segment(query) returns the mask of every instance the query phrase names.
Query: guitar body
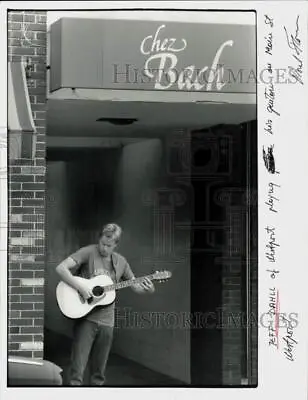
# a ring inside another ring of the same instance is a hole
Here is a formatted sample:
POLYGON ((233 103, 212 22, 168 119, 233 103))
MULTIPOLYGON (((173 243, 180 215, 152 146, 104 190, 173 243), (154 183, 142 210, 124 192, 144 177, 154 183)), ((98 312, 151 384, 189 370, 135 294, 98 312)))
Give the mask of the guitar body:
POLYGON ((56 289, 56 297, 58 305, 62 313, 69 318, 74 319, 81 318, 85 316, 96 307, 109 305, 115 301, 116 294, 116 290, 131 286, 142 282, 145 278, 161 282, 169 279, 173 274, 169 271, 156 271, 155 273, 146 276, 123 281, 115 284, 108 275, 100 275, 90 279, 81 278, 80 276, 75 278, 85 282, 86 282, 93 296, 85 301, 81 295, 72 287, 62 281, 59 282, 56 289))
POLYGON ((74 319, 81 318, 85 316, 96 307, 109 305, 115 301, 116 294, 115 290, 104 291, 104 287, 115 284, 110 277, 106 275, 100 275, 90 279, 86 279, 79 277, 75 277, 79 280, 86 281, 92 290, 93 296, 92 298, 85 301, 79 293, 73 288, 64 282, 62 281, 57 285, 56 292, 57 303, 62 313, 69 318, 74 319))

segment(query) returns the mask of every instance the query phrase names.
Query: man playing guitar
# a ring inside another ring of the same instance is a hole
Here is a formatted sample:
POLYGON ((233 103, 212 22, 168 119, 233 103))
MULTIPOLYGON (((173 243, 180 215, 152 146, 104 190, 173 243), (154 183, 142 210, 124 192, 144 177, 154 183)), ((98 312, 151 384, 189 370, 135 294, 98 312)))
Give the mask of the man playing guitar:
MULTIPOLYGON (((85 301, 92 297, 91 286, 87 284, 87 280, 101 274, 107 274, 115 283, 121 280, 129 280, 135 278, 133 273, 128 263, 124 257, 114 251, 120 239, 122 231, 118 225, 112 223, 104 226, 101 232, 98 243, 81 248, 67 258, 58 265, 56 270, 62 281, 78 291, 85 301), (84 280, 76 279, 75 275, 76 271, 81 277, 88 278, 84 280), (75 270, 74 275, 71 271, 75 270)), ((102 307, 96 307, 87 315, 77 320, 74 330, 74 338, 72 347, 69 380, 69 385, 74 386, 81 386, 83 383, 84 372, 89 359, 90 363, 90 386, 102 386, 105 382, 105 370, 112 343, 114 325, 115 303, 102 307)), ((155 288, 151 280, 145 277, 142 281, 130 286, 137 294, 154 293, 155 288)))

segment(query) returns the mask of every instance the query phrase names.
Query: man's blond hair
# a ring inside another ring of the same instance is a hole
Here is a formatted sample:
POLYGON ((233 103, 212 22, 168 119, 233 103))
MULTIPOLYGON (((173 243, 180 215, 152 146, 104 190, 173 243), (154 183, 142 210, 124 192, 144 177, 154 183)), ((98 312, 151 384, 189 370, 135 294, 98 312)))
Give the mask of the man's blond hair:
POLYGON ((105 225, 104 225, 101 231, 100 237, 102 237, 104 236, 114 240, 116 242, 118 242, 120 239, 122 232, 122 230, 120 226, 114 223, 109 223, 105 225))

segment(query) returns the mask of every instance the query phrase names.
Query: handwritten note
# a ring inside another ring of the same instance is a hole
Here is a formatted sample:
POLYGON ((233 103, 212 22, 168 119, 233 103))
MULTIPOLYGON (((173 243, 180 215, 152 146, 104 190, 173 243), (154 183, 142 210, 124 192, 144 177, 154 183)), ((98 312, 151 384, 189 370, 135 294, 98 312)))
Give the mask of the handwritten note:
MULTIPOLYGON (((278 349, 278 321, 279 323, 278 311, 277 311, 279 307, 278 300, 279 302, 278 292, 276 287, 270 287, 269 289, 268 300, 268 316, 269 314, 268 333, 269 338, 268 340, 269 346, 273 346, 278 349)), ((276 278, 276 274, 271 274, 271 278, 274 279, 276 278)))
POLYGON ((266 244, 266 251, 265 255, 269 262, 274 263, 276 262, 276 255, 277 247, 280 247, 280 245, 277 241, 276 234, 276 228, 267 226, 265 229, 266 232, 268 236, 268 244, 266 244))
POLYGON ((286 333, 283 337, 284 346, 283 349, 283 353, 288 361, 294 361, 295 359, 294 351, 295 349, 295 345, 299 343, 298 342, 295 338, 294 330, 296 326, 296 320, 294 325, 293 323, 292 325, 292 318, 286 318, 283 314, 281 317, 283 322, 286 322, 287 326, 286 327, 286 333))
POLYGON ((263 154, 263 160, 267 176, 265 190, 266 196, 264 200, 270 223, 264 227, 265 232, 264 258, 266 265, 266 270, 269 281, 268 294, 268 308, 267 313, 269 318, 268 329, 268 346, 280 352, 287 361, 295 361, 297 341, 296 337, 294 319, 289 315, 280 312, 281 298, 281 291, 279 287, 279 278, 284 272, 280 270, 279 261, 280 244, 279 239, 279 231, 275 223, 280 211, 281 191, 282 187, 279 179, 282 172, 277 167, 279 163, 279 154, 275 146, 275 136, 280 133, 275 130, 282 113, 279 107, 279 91, 276 86, 282 82, 277 81, 277 72, 280 68, 275 65, 275 51, 279 51, 275 38, 279 30, 284 30, 288 48, 290 49, 290 57, 287 56, 287 66, 288 75, 287 84, 303 84, 303 70, 302 47, 300 35, 300 20, 299 15, 289 27, 276 25, 274 19, 269 15, 264 15, 264 21, 266 32, 264 39, 264 46, 265 64, 264 69, 266 77, 264 81, 264 95, 266 115, 263 128, 264 137, 263 154))

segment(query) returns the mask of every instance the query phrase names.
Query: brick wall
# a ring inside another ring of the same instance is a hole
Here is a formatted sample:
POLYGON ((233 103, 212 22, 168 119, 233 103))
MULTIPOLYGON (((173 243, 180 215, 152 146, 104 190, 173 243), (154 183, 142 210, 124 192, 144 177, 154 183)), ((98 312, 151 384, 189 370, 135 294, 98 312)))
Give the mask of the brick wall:
POLYGON ((46 122, 46 11, 8 11, 8 60, 13 62, 26 61, 27 56, 33 68, 27 78, 27 82, 32 112, 37 132, 35 154, 33 159, 23 159, 9 160, 9 174, 8 178, 9 200, 9 253, 8 266, 9 288, 8 308, 9 326, 9 354, 39 358, 43 358, 44 283, 45 241, 44 235, 45 213, 45 144, 46 122))

